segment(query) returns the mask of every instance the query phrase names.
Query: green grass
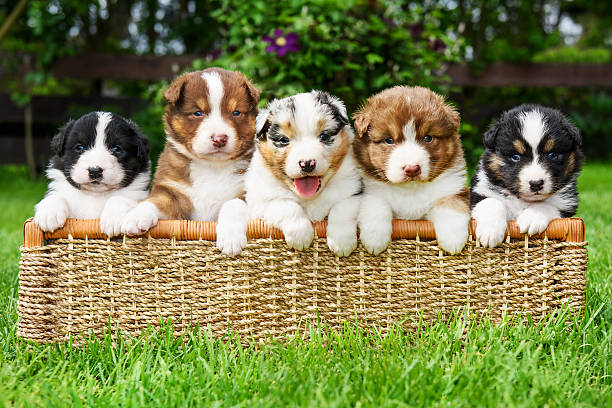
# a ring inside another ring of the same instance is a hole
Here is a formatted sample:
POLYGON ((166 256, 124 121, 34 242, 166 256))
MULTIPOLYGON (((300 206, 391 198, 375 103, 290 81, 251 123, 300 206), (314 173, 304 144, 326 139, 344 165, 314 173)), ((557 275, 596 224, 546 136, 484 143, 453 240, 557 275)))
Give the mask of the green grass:
POLYGON ((234 340, 223 342, 192 332, 186 342, 174 339, 163 330, 141 339, 124 339, 113 348, 108 341, 91 342, 86 350, 73 349, 68 345, 36 346, 15 338, 18 260, 22 221, 32 215, 34 203, 42 197, 45 187, 43 182, 30 182, 23 168, 0 168, 0 405, 17 406, 90 406, 281 406, 490 406, 590 406, 597 407, 612 406, 612 254, 612 164, 591 164, 586 167, 580 180, 581 204, 579 215, 586 220, 589 248, 587 303, 584 318, 578 321, 562 312, 541 325, 503 324, 499 326, 457 318, 447 324, 439 323, 412 333, 393 332, 385 338, 349 326, 339 334, 322 329, 314 331, 312 343, 295 340, 258 346, 234 340))

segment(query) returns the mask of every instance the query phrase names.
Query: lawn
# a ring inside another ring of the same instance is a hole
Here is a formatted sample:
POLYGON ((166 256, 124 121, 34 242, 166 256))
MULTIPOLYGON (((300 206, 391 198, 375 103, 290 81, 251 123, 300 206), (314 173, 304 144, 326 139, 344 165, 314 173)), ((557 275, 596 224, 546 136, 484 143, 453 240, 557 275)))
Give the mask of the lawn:
POLYGON ((583 319, 579 321, 562 313, 544 324, 533 326, 504 324, 500 326, 457 319, 448 324, 438 323, 414 333, 393 333, 385 338, 348 328, 340 333, 316 331, 312 342, 290 341, 286 344, 274 343, 254 348, 252 344, 208 339, 194 332, 185 343, 161 332, 139 341, 123 341, 113 348, 109 342, 91 343, 87 350, 73 349, 65 345, 35 346, 15 338, 18 264, 22 222, 33 213, 33 206, 45 193, 44 181, 31 182, 24 168, 0 167, 0 406, 89 406, 278 406, 282 405, 327 406, 534 406, 590 406, 597 407, 612 406, 612 203, 612 164, 589 164, 580 178, 581 204, 578 216, 585 219, 589 244, 587 305, 583 319))

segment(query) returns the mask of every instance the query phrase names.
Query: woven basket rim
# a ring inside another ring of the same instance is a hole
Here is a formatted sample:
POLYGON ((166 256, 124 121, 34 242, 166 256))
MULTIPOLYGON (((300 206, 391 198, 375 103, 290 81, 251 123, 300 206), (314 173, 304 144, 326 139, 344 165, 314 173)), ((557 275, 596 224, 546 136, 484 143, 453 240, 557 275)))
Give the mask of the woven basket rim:
MULTIPOLYGON (((82 239, 107 239, 106 235, 101 232, 98 220, 86 220, 68 219, 64 227, 51 233, 43 232, 31 217, 23 223, 24 247, 31 247, 42 246, 48 240, 69 238, 82 239)), ((159 220, 157 225, 141 236, 155 239, 196 240, 216 241, 216 222, 181 220, 159 220)), ((545 238, 567 242, 583 242, 585 237, 584 221, 579 218, 563 218, 552 220, 546 231, 542 234, 529 237, 532 239, 545 238)), ((432 240, 436 239, 433 223, 427 220, 396 220, 393 223, 392 239, 409 239, 432 240)), ((268 225, 262 220, 251 220, 247 228, 247 239, 284 239, 282 232, 278 229, 268 225)), ((521 234, 515 221, 509 221, 506 233, 512 240, 525 239, 525 234, 521 234)), ((321 238, 326 237, 326 220, 312 223, 317 236, 321 238)), ((472 219, 469 226, 470 234, 476 229, 476 221, 472 219)))

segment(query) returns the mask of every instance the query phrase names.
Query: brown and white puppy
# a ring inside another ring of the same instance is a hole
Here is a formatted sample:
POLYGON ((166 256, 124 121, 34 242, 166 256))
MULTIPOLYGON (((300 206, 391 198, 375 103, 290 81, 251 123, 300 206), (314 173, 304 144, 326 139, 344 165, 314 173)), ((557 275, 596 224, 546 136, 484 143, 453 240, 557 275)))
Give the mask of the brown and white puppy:
POLYGON ((252 218, 260 218, 283 231, 287 244, 291 247, 300 250, 307 248, 313 240, 313 230, 311 222, 328 218, 327 235, 328 247, 339 256, 349 255, 357 245, 356 227, 361 185, 360 175, 352 155, 352 142, 354 134, 348 121, 346 109, 341 100, 321 91, 314 90, 307 93, 303 93, 272 101, 258 116, 256 126, 257 150, 247 173, 246 185, 247 189, 246 198, 252 218))
POLYGON ((357 135, 354 144, 355 157, 364 171, 364 190, 359 217, 360 238, 367 251, 376 254, 386 249, 391 239, 392 219, 427 219, 433 222, 439 246, 450 254, 462 251, 468 236, 469 210, 465 163, 458 130, 460 119, 458 112, 444 101, 443 97, 423 87, 398 86, 383 91, 369 98, 364 107, 354 116, 357 135))
POLYGON ((122 234, 139 234, 156 225, 159 218, 210 221, 218 220, 217 233, 217 245, 225 254, 232 255, 239 253, 246 244, 245 230, 248 213, 246 204, 241 198, 244 193, 244 174, 250 161, 254 147, 254 130, 260 92, 240 73, 217 68, 210 68, 205 70, 187 73, 180 76, 162 94, 168 103, 164 119, 167 141, 158 163, 150 196, 130 212, 122 224, 122 234))

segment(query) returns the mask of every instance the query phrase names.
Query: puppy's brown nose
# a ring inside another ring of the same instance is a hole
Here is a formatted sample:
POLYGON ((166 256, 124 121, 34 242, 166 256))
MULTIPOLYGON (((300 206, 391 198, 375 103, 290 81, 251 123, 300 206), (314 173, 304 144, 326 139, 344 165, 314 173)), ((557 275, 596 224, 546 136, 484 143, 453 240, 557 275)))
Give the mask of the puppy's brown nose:
POLYGON ((316 165, 316 160, 312 159, 308 160, 299 161, 299 165, 301 168, 303 172, 308 173, 312 172, 315 169, 316 165))
POLYGON ((537 192, 543 189, 544 184, 544 180, 543 179, 540 179, 536 180, 531 180, 529 181, 530 189, 533 192, 537 192))
POLYGON ((407 166, 403 167, 403 169, 405 176, 411 178, 416 177, 421 174, 421 167, 418 165, 413 165, 411 166, 407 166))
POLYGON ((213 134, 211 137, 214 147, 219 148, 223 147, 227 144, 228 138, 229 137, 225 134, 213 134))

